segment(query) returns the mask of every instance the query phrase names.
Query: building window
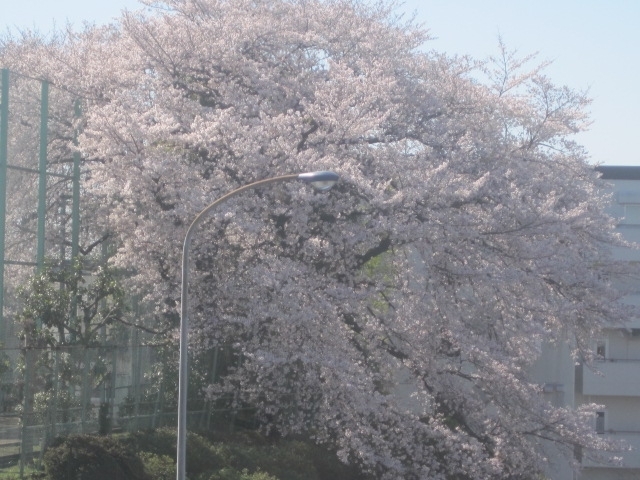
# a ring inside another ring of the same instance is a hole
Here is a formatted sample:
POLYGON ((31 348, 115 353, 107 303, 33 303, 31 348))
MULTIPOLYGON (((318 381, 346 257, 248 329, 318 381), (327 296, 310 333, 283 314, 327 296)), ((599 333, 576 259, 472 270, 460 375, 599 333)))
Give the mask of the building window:
POLYGON ((606 340, 598 340, 596 343, 596 355, 598 360, 604 360, 607 358, 606 353, 607 355, 606 340))
POLYGON ((596 412, 596 416, 595 423, 596 433, 600 434, 604 434, 605 432, 605 412, 603 411, 598 411, 596 412))
POLYGON ((578 462, 582 463, 583 459, 583 450, 582 446, 577 445, 575 446, 574 447, 574 457, 578 462))
POLYGON ((543 386, 543 392, 546 394, 545 397, 551 404, 551 405, 559 407, 564 405, 564 395, 565 389, 564 384, 560 383, 545 383, 543 386))

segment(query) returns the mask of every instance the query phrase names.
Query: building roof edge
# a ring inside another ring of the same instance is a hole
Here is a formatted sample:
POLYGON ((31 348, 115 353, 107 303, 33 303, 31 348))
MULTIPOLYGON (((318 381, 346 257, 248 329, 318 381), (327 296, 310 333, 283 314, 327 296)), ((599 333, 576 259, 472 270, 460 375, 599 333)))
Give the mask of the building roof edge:
POLYGON ((618 180, 640 180, 640 166, 621 166, 605 165, 601 165, 596 167, 594 169, 602 174, 601 178, 607 180, 607 179, 618 180))

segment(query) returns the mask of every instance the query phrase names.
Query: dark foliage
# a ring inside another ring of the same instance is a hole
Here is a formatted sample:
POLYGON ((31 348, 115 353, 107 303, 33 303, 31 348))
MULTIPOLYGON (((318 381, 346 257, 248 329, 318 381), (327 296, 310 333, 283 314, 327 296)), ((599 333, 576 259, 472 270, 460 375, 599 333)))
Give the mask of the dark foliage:
MULTIPOLYGON (((187 441, 187 470, 189 477, 198 480, 367 480, 357 469, 341 464, 334 453, 307 441, 275 439, 266 437, 256 432, 239 432, 223 436, 215 435, 215 441, 194 433, 189 433, 187 441)), ((176 432, 172 429, 164 428, 153 431, 144 431, 118 436, 99 436, 79 435, 57 438, 46 452, 44 458, 46 480, 169 480, 175 477, 176 432)))
POLYGON ((122 442, 112 437, 101 437, 86 435, 76 435, 57 439, 47 451, 44 456, 45 472, 50 480, 152 480, 145 472, 143 463, 135 451, 131 450, 122 442))

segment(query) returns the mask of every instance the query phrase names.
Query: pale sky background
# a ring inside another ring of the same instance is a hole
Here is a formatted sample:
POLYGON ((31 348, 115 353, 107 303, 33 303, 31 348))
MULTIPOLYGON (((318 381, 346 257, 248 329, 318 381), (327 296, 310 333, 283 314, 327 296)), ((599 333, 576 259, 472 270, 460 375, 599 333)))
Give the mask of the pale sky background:
MULTIPOLYGON (((588 90, 593 102, 590 108, 593 122, 589 132, 580 135, 578 139, 589 151, 593 163, 616 165, 640 165, 640 152, 635 143, 640 137, 640 0, 407 0, 401 10, 417 13, 417 19, 427 27, 434 39, 425 47, 450 54, 469 54, 481 60, 496 53, 499 34, 509 49, 516 49, 522 55, 538 52, 539 61, 550 60, 554 63, 545 71, 557 84, 566 85, 578 90, 588 90)), ((80 28, 84 21, 99 24, 107 23, 119 15, 122 9, 135 10, 141 7, 137 0, 0 0, 0 27, 11 30, 36 28, 43 33, 50 32, 54 26, 61 28, 68 22, 80 28)))

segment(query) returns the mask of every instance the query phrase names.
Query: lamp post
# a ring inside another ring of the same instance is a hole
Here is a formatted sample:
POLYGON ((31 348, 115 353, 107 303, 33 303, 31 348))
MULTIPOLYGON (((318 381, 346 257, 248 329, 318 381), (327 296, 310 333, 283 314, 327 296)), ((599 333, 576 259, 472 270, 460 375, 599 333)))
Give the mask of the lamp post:
POLYGON ((316 189, 322 191, 329 191, 340 177, 336 173, 327 171, 305 173, 285 175, 266 179, 248 184, 230 192, 219 198, 202 210, 196 217, 187 231, 183 246, 182 269, 181 304, 180 331, 179 382, 178 413, 177 452, 177 480, 185 480, 186 466, 187 400, 187 383, 188 373, 187 368, 188 346, 188 282, 189 248, 195 228, 199 225, 211 210, 235 196, 247 190, 278 182, 297 180, 310 184, 316 189))

